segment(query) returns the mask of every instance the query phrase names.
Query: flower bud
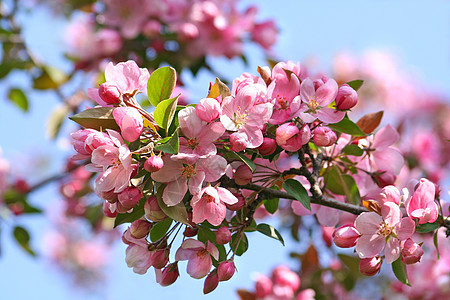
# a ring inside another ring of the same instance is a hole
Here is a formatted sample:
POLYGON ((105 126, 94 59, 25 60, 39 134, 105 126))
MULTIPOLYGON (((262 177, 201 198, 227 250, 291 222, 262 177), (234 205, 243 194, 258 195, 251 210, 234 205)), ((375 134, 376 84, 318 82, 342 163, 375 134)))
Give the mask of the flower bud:
POLYGON ((399 191, 396 187, 392 185, 388 185, 383 188, 377 199, 377 200, 381 206, 385 204, 383 203, 389 202, 393 202, 397 204, 397 206, 400 202, 400 196, 401 196, 399 191))
POLYGON ((121 130, 121 134, 124 139, 129 142, 133 142, 138 139, 141 134, 143 130, 143 120, 142 116, 138 110, 134 108, 130 107, 118 107, 113 110, 113 115, 115 120, 117 124, 121 130))
POLYGON ((164 162, 160 156, 153 155, 146 160, 144 164, 144 169, 149 172, 156 172, 160 170, 161 170, 164 165, 164 162))
POLYGON ((282 148, 287 151, 293 152, 297 151, 305 144, 309 142, 311 135, 310 128, 306 124, 300 129, 292 122, 283 124, 277 128, 276 133, 276 141, 278 145, 282 148))
POLYGON ((236 170, 234 174, 234 179, 237 185, 245 185, 251 182, 253 175, 252 171, 251 170, 246 164, 239 166, 236 170))
POLYGON ((128 187, 118 194, 118 200, 120 204, 124 209, 128 210, 134 207, 139 201, 142 197, 142 193, 141 192, 138 188, 134 187, 128 187))
POLYGON ((336 142, 337 138, 337 136, 335 132, 329 128, 325 126, 320 126, 315 129, 314 132, 313 140, 315 145, 319 147, 327 147, 332 145, 336 142))
POLYGON ((121 93, 119 89, 116 85, 106 82, 99 86, 98 92, 99 96, 102 100, 108 104, 112 104, 119 103, 120 101, 121 93))
POLYGON ((186 237, 192 237, 196 236, 198 232, 198 228, 196 227, 191 227, 187 226, 184 231, 183 234, 186 237))
POLYGON ((111 218, 115 218, 117 216, 118 212, 116 208, 116 204, 112 204, 107 201, 104 201, 103 204, 103 214, 107 217, 111 218))
POLYGON ((257 298, 263 298, 271 294, 272 290, 273 284, 270 278, 264 275, 260 275, 257 279, 255 285, 255 293, 257 298))
POLYGON ((217 269, 217 272, 219 281, 228 281, 234 275, 235 271, 235 266, 233 261, 225 261, 221 263, 220 263, 217 269))
POLYGON ((215 99, 211 98, 204 98, 200 100, 200 101, 196 106, 195 108, 195 112, 198 118, 206 122, 211 122, 219 117, 220 111, 221 111, 219 102, 215 99))
POLYGON ((332 227, 321 226, 322 230, 322 238, 327 246, 327 247, 331 247, 332 243, 332 238, 334 231, 334 229, 336 228, 332 227))
POLYGON ((218 285, 219 281, 219 278, 216 270, 214 270, 206 277, 203 290, 204 295, 205 294, 207 294, 215 290, 218 285))
POLYGON ((231 233, 229 229, 225 226, 221 226, 216 233, 216 240, 217 244, 222 245, 224 245, 230 242, 231 240, 231 233))
POLYGON ((166 266, 169 260, 169 256, 170 252, 169 248, 164 248, 166 249, 161 249, 155 250, 152 259, 153 259, 152 266, 156 269, 161 269, 166 266))
POLYGON ((158 203, 156 196, 150 196, 146 201, 144 205, 144 208, 145 214, 147 218, 148 219, 152 221, 157 222, 164 220, 167 216, 166 215, 161 209, 158 203))
POLYGON ((238 152, 242 151, 246 149, 248 143, 244 135, 238 133, 234 133, 230 135, 229 140, 230 138, 231 150, 237 152, 238 152))
POLYGON ((404 264, 413 264, 419 262, 424 252, 419 244, 413 242, 412 239, 408 238, 404 244, 403 248, 402 253, 401 259, 404 264))
POLYGON ((352 108, 357 104, 358 100, 358 96, 356 91, 346 83, 339 88, 336 99, 336 105, 338 109, 343 110, 347 110, 352 108))
POLYGON ((175 263, 169 264, 165 269, 161 271, 160 269, 155 269, 156 277, 156 281, 162 286, 168 286, 172 284, 176 281, 179 276, 178 266, 176 261, 175 263))
POLYGON ((349 248, 355 246, 357 241, 361 235, 358 231, 355 226, 351 224, 347 224, 339 227, 335 230, 332 236, 335 244, 339 247, 342 248, 349 248))
POLYGON ((359 266, 360 273, 366 276, 373 276, 378 273, 380 269, 382 264, 382 260, 381 257, 376 256, 376 257, 369 258, 365 258, 361 259, 359 266))
POLYGON ((25 194, 29 192, 30 191, 30 187, 27 182, 23 179, 17 179, 14 184, 14 187, 17 192, 25 194))
POLYGON ((263 143, 257 148, 260 154, 263 155, 270 155, 275 152, 276 148, 277 148, 277 144, 275 140, 267 137, 266 136, 263 140, 263 143))
POLYGON ((296 292, 300 286, 300 279, 298 275, 287 267, 285 266, 278 266, 280 267, 276 267, 272 273, 272 278, 275 285, 283 286, 287 286, 291 288, 293 292, 296 292))
POLYGON ((114 189, 106 192, 102 192, 101 197, 102 199, 107 201, 112 204, 116 202, 117 202, 118 198, 118 193, 116 193, 115 194, 114 189))
POLYGON ((133 238, 139 239, 143 238, 149 234, 152 224, 146 220, 142 219, 138 219, 138 220, 133 221, 130 228, 130 232, 133 238))
POLYGON ((251 32, 251 36, 252 40, 261 45, 264 49, 268 50, 276 41, 278 33, 274 20, 270 20, 262 23, 255 24, 251 32))
POLYGON ((388 172, 384 172, 378 175, 375 175, 375 179, 378 186, 380 187, 384 187, 389 185, 393 185, 396 179, 396 176, 393 174, 388 172))
POLYGON ((235 203, 230 205, 230 204, 225 203, 225 204, 227 208, 228 209, 232 211, 237 211, 241 209, 245 204, 245 200, 241 193, 234 193, 233 194, 238 200, 239 201, 235 203))

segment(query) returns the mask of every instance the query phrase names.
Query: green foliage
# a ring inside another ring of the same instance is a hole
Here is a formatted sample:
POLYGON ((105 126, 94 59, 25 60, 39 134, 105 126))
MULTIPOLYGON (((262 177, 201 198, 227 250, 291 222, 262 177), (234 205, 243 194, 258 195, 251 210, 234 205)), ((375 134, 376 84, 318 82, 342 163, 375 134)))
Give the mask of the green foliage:
POLYGON ((239 153, 232 151, 226 151, 224 156, 228 161, 239 160, 246 164, 251 170, 253 172, 255 171, 256 167, 255 163, 243 153, 239 153))
POLYGON ((281 242, 283 246, 285 246, 284 241, 281 235, 275 228, 268 224, 262 223, 261 223, 257 225, 256 230, 267 236, 277 240, 281 242))
POLYGON ((28 112, 29 105, 28 100, 25 94, 21 89, 17 88, 12 88, 9 90, 8 97, 12 103, 13 103, 24 112, 28 112))
POLYGON ((279 198, 275 198, 271 199, 265 199, 264 202, 264 206, 267 211, 272 214, 276 212, 278 208, 279 202, 279 198))
POLYGON ((239 256, 240 256, 248 250, 248 240, 245 234, 243 233, 241 234, 240 235, 238 231, 237 233, 233 234, 231 240, 232 249, 235 254, 239 256), (241 237, 238 245, 237 242, 239 239, 239 238, 242 234, 242 239, 241 237))
POLYGON ((148 83, 147 87, 149 100, 152 105, 156 107, 162 101, 170 98, 173 91, 176 85, 177 76, 175 70, 171 67, 163 67, 157 69, 151 73, 148 83))
POLYGON ((362 80, 352 80, 354 81, 350 81, 346 83, 356 91, 363 85, 364 81, 362 80))
POLYGON ((347 145, 343 150, 344 154, 349 155, 358 156, 362 156, 364 152, 360 147, 354 144, 349 144, 351 145, 347 145))
POLYGON ((405 264, 402 263, 401 258, 400 256, 397 260, 392 263, 392 269, 397 279, 404 284, 408 286, 412 286, 411 285, 408 278, 405 264))
POLYGON ((47 132, 48 136, 52 139, 56 138, 67 115, 70 111, 69 107, 65 105, 61 105, 54 109, 49 118, 47 122, 47 132))
POLYGON ((36 254, 31 248, 29 244, 30 240, 30 236, 27 230, 24 228, 20 226, 15 226, 13 230, 13 235, 18 244, 27 252, 33 256, 36 256, 36 254))
POLYGON ((353 122, 346 116, 346 117, 339 122, 334 124, 329 124, 328 127, 335 131, 352 135, 353 136, 366 136, 366 134, 353 122))
POLYGON ((311 210, 311 207, 310 198, 306 190, 301 183, 296 180, 292 179, 287 179, 283 184, 283 189, 301 203, 306 209, 311 210))
POLYGON ((155 150, 156 150, 171 154, 177 154, 179 149, 179 138, 178 131, 175 131, 172 136, 168 137, 165 138, 157 142, 159 143, 155 145, 155 150))
POLYGON ((156 223, 153 227, 150 232, 150 240, 153 242, 155 242, 162 238, 167 232, 169 229, 173 221, 171 218, 168 218, 156 223))
POLYGON ((115 120, 113 116, 113 112, 114 108, 112 107, 98 107, 94 108, 88 109, 68 118, 86 128, 96 129, 100 131, 105 129, 109 129, 118 130, 120 129, 115 120))
POLYGON ((157 195, 157 200, 159 205, 161 209, 168 217, 173 219, 174 220, 182 223, 186 225, 190 226, 187 212, 183 202, 181 202, 174 206, 167 206, 164 202, 162 198, 163 192, 165 186, 161 186, 158 190, 157 195))
POLYGON ((62 71, 54 67, 47 66, 43 66, 40 75, 33 79, 33 88, 42 90, 49 89, 56 89, 63 84, 69 80, 69 76, 62 71))
POLYGON ((120 213, 116 216, 114 224, 114 228, 124 223, 130 223, 136 220, 141 218, 145 214, 144 207, 146 201, 145 197, 141 198, 138 204, 134 207, 132 212, 128 213, 120 213))
POLYGON ((155 111, 154 112, 154 118, 157 124, 162 128, 166 129, 166 135, 174 117, 177 106, 177 102, 179 95, 177 96, 173 98, 161 101, 156 107, 155 111))
POLYGON ((431 232, 435 230, 440 226, 439 222, 435 221, 437 222, 431 223, 419 224, 416 229, 416 232, 422 233, 426 233, 431 232))
POLYGON ((341 170, 337 167, 330 167, 328 174, 328 178, 326 188, 330 190, 333 193, 339 195, 344 195, 350 203, 357 205, 361 204, 360 203, 360 194, 354 178, 350 175, 342 174, 341 170))

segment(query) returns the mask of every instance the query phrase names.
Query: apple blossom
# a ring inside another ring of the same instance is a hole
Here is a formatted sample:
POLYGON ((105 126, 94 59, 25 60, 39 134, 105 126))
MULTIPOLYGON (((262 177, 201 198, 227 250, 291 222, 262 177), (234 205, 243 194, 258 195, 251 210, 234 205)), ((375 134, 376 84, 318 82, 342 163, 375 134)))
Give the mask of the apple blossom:
POLYGON ((362 258, 359 265, 359 269, 360 273, 366 276, 373 276, 379 272, 382 264, 382 258, 378 256, 374 257, 366 258, 362 258))
POLYGON ((118 107, 114 109, 113 114, 115 120, 121 130, 121 134, 125 141, 132 142, 139 138, 143 130, 143 118, 137 109, 130 107, 118 107))
POLYGON ((153 155, 146 160, 144 164, 144 169, 148 171, 149 172, 156 172, 160 170, 161 170, 164 165, 164 162, 160 156, 153 155))
POLYGON ((211 256, 218 261, 219 257, 219 253, 217 249, 213 244, 208 241, 207 245, 197 240, 191 239, 187 239, 183 241, 181 246, 177 251, 175 257, 176 261, 184 260, 188 260, 187 273, 192 277, 198 279, 205 277, 209 272, 211 268, 212 264, 211 256))
POLYGON ((437 219, 438 213, 438 208, 436 202, 434 201, 435 197, 435 185, 427 179, 422 178, 419 183, 417 188, 413 195, 406 202, 406 206, 407 212, 410 218, 414 219, 415 218, 419 219, 419 224, 429 223, 433 223, 437 219))

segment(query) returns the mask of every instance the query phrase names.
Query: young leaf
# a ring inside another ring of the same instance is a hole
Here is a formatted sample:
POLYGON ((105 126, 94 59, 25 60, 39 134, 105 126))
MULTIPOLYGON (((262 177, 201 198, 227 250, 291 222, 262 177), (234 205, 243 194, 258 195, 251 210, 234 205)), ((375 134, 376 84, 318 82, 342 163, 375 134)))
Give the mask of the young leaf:
POLYGON ((156 107, 162 100, 169 99, 175 87, 177 78, 176 71, 171 67, 163 67, 157 69, 151 73, 148 83, 147 87, 149 100, 152 105, 156 107))
POLYGON ((33 256, 36 256, 36 253, 31 249, 29 244, 30 240, 30 236, 27 230, 24 228, 20 226, 15 226, 13 231, 13 235, 15 239, 22 248, 27 252, 33 256))
POLYGON ((115 228, 120 225, 126 223, 130 223, 136 220, 141 218, 145 213, 144 208, 145 200, 146 202, 145 197, 141 198, 138 204, 134 207, 132 212, 128 213, 121 213, 117 214, 117 215, 114 222, 114 228, 115 228))
POLYGON ((155 242, 161 238, 166 234, 169 229, 171 225, 173 220, 170 218, 166 218, 166 219, 159 222, 154 225, 150 232, 150 238, 152 242, 155 242))
POLYGON ((283 189, 301 203, 306 209, 311 210, 310 198, 306 190, 301 183, 296 180, 292 179, 287 179, 283 184, 283 189))
POLYGON ((426 233, 431 232, 437 229, 441 225, 437 222, 432 223, 418 224, 417 229, 416 227, 416 232, 422 233, 426 233))
POLYGON ((174 220, 190 226, 187 212, 183 202, 181 202, 174 206, 167 206, 162 199, 163 191, 165 187, 164 185, 163 187, 158 189, 157 196, 158 203, 161 209, 168 217, 173 219, 174 220))
POLYGON ((242 153, 238 153, 233 151, 227 151, 224 156, 227 160, 240 160, 246 164, 251 170, 253 172, 255 171, 256 167, 256 166, 253 161, 242 153))
POLYGON ((364 152, 360 147, 354 144, 351 144, 347 146, 343 149, 344 154, 349 155, 358 156, 362 156, 364 152))
POLYGON ((8 97, 14 104, 25 112, 28 112, 28 106, 29 108, 28 100, 25 94, 21 89, 17 88, 11 88, 9 91, 8 97))
POLYGON ((275 198, 271 199, 268 199, 264 200, 264 206, 267 211, 272 214, 276 212, 278 208, 279 202, 279 198, 275 198))
POLYGON ((354 81, 350 81, 346 83, 356 91, 362 86, 364 81, 362 80, 352 80, 354 81))
POLYGON ((401 257, 392 263, 392 269, 397 279, 404 284, 408 286, 412 286, 411 285, 408 278, 406 270, 406 266, 402 263, 401 258, 401 257))
POLYGON ((356 124, 365 134, 371 134, 379 125, 382 119, 384 111, 378 111, 380 112, 366 114, 357 121, 356 124))
POLYGON ((56 89, 62 84, 68 81, 69 77, 62 71, 56 68, 48 66, 44 66, 42 69, 41 74, 37 77, 33 79, 33 89, 56 89))
POLYGON ((219 78, 216 78, 216 80, 214 84, 212 85, 210 89, 207 97, 210 98, 216 98, 221 95, 223 100, 226 97, 231 95, 231 93, 227 85, 220 80, 219 78))
POLYGON ((339 195, 345 195, 348 201, 353 204, 358 205, 360 204, 360 195, 359 190, 353 177, 349 175, 341 173, 340 169, 336 167, 331 167, 328 175, 328 179, 326 188, 327 188, 333 193, 339 195))
POLYGON ((114 108, 112 107, 97 107, 82 111, 82 112, 68 118, 86 128, 90 128, 98 130, 107 129, 119 130, 120 129, 115 120, 113 116, 113 112, 114 108))
POLYGON ((281 235, 275 228, 268 224, 263 223, 259 223, 256 228, 257 230, 265 235, 277 240, 278 240, 283 244, 281 245, 285 246, 284 241, 281 235))
POLYGON ((364 136, 366 135, 356 124, 346 117, 345 118, 340 121, 340 122, 333 124, 329 124, 328 127, 335 131, 352 135, 353 136, 364 136))
POLYGON ((171 137, 167 137, 162 140, 158 141, 159 144, 155 145, 154 149, 167 153, 172 154, 177 154, 179 149, 179 140, 178 131, 175 131, 171 137), (159 142, 163 141, 164 139, 164 143, 160 143, 159 142))
POLYGON ((245 234, 243 233, 242 232, 242 237, 240 240, 238 245, 236 245, 238 239, 240 235, 238 233, 234 233, 236 234, 232 235, 231 243, 233 252, 237 255, 240 256, 248 250, 248 240, 245 234))
POLYGON ((166 130, 169 128, 174 116, 176 108, 177 108, 177 102, 179 95, 173 98, 161 101, 156 107, 156 108, 154 112, 154 118, 156 122, 160 127, 166 129, 166 130))

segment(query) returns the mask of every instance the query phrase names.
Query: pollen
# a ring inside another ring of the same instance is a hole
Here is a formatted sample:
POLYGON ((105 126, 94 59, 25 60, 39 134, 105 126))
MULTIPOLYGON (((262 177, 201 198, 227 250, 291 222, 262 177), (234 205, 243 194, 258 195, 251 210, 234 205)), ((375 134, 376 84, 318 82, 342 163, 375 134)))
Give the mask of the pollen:
POLYGON ((382 235, 386 237, 390 236, 393 230, 393 228, 384 222, 380 224, 380 227, 377 233, 378 235, 382 235))
POLYGON ((191 165, 189 165, 185 164, 182 168, 181 171, 181 175, 186 178, 188 179, 196 175, 196 173, 195 166, 191 165))

